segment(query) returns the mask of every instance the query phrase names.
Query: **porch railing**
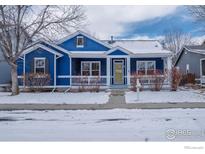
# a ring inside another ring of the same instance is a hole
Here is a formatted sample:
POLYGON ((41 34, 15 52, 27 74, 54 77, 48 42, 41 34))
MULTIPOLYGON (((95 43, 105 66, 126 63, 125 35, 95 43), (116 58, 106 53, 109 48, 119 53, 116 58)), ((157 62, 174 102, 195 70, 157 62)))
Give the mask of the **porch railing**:
POLYGON ((87 86, 95 86, 93 85, 105 86, 107 82, 107 76, 71 76, 71 85, 76 86, 84 85, 87 86))
MULTIPOLYGON (((139 80, 141 84, 147 86, 145 85, 150 85, 155 84, 156 80, 156 77, 160 78, 164 78, 164 82, 163 85, 168 85, 169 83, 168 78, 164 75, 154 75, 156 76, 148 75, 142 75, 144 76, 140 76, 139 79, 139 80)), ((131 84, 133 81, 134 83, 134 81, 136 77, 135 76, 131 76, 130 79, 131 84)))

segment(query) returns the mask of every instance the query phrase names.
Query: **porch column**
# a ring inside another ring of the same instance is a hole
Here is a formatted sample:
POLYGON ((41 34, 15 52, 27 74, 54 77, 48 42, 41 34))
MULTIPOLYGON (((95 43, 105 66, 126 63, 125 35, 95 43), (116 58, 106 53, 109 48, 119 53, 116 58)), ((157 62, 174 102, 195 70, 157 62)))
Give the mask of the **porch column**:
POLYGON ((57 58, 55 54, 54 59, 54 88, 56 88, 56 58, 57 58))
POLYGON ((127 85, 130 86, 130 57, 127 57, 127 85))
POLYGON ((110 79, 111 81, 110 72, 110 57, 107 57, 106 62, 106 67, 107 81, 107 86, 110 86, 110 79))
POLYGON ((70 76, 69 74, 70 79, 69 77, 70 81, 70 86, 72 86, 72 57, 70 57, 70 69, 69 67, 70 70, 69 72, 70 76))
POLYGON ((168 58, 167 56, 167 64, 168 78, 168 84, 171 84, 171 74, 172 64, 172 60, 170 55, 168 58))

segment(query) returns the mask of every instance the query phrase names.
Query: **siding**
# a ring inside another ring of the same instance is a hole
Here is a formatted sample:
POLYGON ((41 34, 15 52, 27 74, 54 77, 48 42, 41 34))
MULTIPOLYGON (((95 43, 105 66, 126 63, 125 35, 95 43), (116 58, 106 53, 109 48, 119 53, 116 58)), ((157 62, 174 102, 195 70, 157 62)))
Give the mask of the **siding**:
POLYGON ((58 45, 70 51, 106 51, 110 49, 106 47, 104 45, 100 44, 93 40, 89 38, 84 36, 84 46, 83 48, 77 48, 76 45, 77 36, 82 36, 84 35, 78 35, 72 38, 67 40, 60 44, 58 45))
POLYGON ((25 73, 28 74, 26 73, 31 73, 32 71, 33 63, 33 59, 36 57, 46 57, 44 58, 48 59, 48 64, 49 68, 48 68, 51 78, 51 80, 50 85, 54 85, 54 59, 55 55, 43 49, 39 48, 35 50, 27 54, 26 54, 25 58, 26 56, 25 67, 25 73))
POLYGON ((5 60, 3 56, 3 54, 0 50, 0 84, 7 84, 11 82, 11 75, 10 74, 11 70, 9 65, 5 60))
POLYGON ((205 55, 195 53, 187 51, 187 53, 185 49, 184 50, 176 66, 180 68, 180 70, 184 75, 186 72, 186 64, 189 64, 189 69, 190 73, 192 73, 196 75, 196 78, 199 78, 200 76, 200 60, 201 58, 205 58, 205 55))
POLYGON ((128 54, 120 50, 116 50, 112 52, 108 55, 126 55, 128 54))

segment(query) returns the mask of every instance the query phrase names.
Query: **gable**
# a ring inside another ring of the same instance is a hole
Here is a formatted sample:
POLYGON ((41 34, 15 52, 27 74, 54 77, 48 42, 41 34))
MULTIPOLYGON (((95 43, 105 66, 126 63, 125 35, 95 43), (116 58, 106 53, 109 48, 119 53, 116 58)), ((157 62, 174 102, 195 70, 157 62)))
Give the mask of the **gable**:
POLYGON ((116 50, 115 50, 108 54, 109 55, 128 55, 128 54, 118 49, 116 50))
POLYGON ((82 34, 79 34, 74 36, 70 38, 69 38, 58 45, 61 47, 67 49, 65 50, 74 51, 108 51, 109 49, 109 47, 108 47, 99 41, 96 40, 82 34), (79 37, 79 36, 84 38, 84 47, 77 47, 76 42, 77 44, 77 37, 79 37))

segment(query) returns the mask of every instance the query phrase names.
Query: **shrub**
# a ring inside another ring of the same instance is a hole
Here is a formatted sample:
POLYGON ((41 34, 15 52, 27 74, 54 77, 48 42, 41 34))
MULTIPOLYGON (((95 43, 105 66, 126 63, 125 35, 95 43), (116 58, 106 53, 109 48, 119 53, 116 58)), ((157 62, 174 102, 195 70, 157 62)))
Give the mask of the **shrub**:
POLYGON ((31 74, 26 74, 25 77, 25 85, 29 87, 30 89, 30 90, 34 91, 38 91, 42 90, 42 87, 45 86, 49 86, 51 80, 50 75, 51 74, 37 73, 29 73, 31 74))
POLYGON ((155 70, 157 71, 153 72, 151 76, 150 76, 152 83, 149 85, 151 90, 156 91, 160 91, 161 90, 163 85, 166 78, 166 73, 163 73, 159 70, 155 70))
POLYGON ((171 85, 171 89, 172 91, 176 91, 177 90, 182 77, 182 75, 180 71, 179 72, 179 68, 178 70, 175 66, 173 69, 172 67, 171 73, 172 81, 171 85))
POLYGON ((100 90, 100 77, 93 77, 89 79, 89 77, 87 76, 85 76, 81 78, 80 81, 80 86, 78 87, 78 91, 81 92, 88 92, 86 91, 95 92, 99 92, 100 90))
POLYGON ((191 84, 195 84, 196 82, 195 78, 196 80, 195 74, 190 73, 182 75, 182 79, 181 80, 180 85, 191 84))

